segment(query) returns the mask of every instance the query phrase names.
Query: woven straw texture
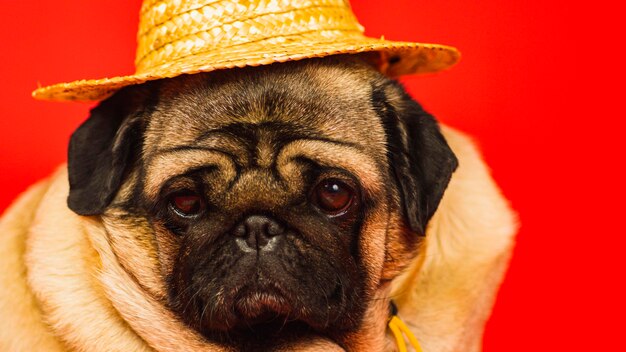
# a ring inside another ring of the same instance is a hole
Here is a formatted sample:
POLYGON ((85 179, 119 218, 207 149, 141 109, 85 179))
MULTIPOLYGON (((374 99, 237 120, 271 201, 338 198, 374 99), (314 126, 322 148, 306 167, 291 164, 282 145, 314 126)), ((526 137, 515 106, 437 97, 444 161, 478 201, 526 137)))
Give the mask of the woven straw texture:
POLYGON ((142 5, 137 39, 138 43, 135 63, 136 69, 135 74, 119 77, 77 81, 57 84, 35 90, 32 95, 37 99, 94 101, 104 99, 122 87, 175 76, 238 67, 253 66, 339 54, 349 54, 367 52, 380 52, 382 60, 380 68, 383 73, 393 77, 406 74, 433 72, 448 68, 457 62, 460 55, 456 49, 444 45, 389 41, 364 36, 362 27, 352 12, 348 0, 147 0, 142 5))

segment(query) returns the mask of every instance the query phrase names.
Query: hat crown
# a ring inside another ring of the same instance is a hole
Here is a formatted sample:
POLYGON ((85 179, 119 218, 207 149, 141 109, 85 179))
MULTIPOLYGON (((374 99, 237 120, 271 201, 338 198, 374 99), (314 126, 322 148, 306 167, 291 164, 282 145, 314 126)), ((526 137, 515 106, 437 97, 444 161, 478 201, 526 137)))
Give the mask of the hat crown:
POLYGON ((439 71, 450 67, 458 62, 460 55, 456 49, 445 45, 395 41, 364 36, 364 29, 353 14, 348 0, 144 0, 141 9, 134 74, 114 77, 61 83, 38 88, 32 93, 36 99, 97 101, 107 98, 123 87, 140 84, 154 80, 171 78, 184 74, 193 74, 218 70, 273 64, 296 60, 325 57, 330 55, 370 53, 367 57, 381 73, 394 77, 404 75, 439 71))
POLYGON ((144 72, 173 63, 188 56, 227 48, 232 49, 240 45, 258 42, 275 45, 292 41, 297 41, 302 34, 314 32, 327 39, 338 38, 350 32, 363 33, 363 28, 356 19, 347 0, 145 0, 140 11, 140 22, 138 34, 138 45, 135 62, 137 73, 144 72))

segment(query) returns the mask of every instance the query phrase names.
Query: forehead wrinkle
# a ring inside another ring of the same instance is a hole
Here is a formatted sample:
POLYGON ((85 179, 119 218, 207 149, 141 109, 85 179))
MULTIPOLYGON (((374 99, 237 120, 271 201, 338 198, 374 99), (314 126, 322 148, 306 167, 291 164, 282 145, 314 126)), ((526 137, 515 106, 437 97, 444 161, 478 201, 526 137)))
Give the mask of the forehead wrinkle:
POLYGON ((156 196, 163 184, 173 177, 181 175, 194 169, 203 168, 214 166, 217 167, 219 175, 229 182, 235 179, 237 174, 237 166, 232 157, 229 153, 220 150, 207 148, 188 148, 184 149, 174 148, 175 149, 165 150, 156 153, 146 165, 146 175, 145 192, 150 197, 156 196))
POLYGON ((207 133, 195 140, 194 145, 197 148, 210 149, 214 149, 230 155, 235 161, 237 165, 248 165, 252 157, 246 141, 242 138, 223 131, 220 129, 214 129, 212 134, 207 133))
POLYGON ((366 192, 371 196, 373 196, 382 190, 383 183, 380 172, 380 168, 376 161, 368 155, 362 152, 357 146, 328 140, 299 139, 287 144, 280 150, 276 159, 276 168, 283 178, 289 180, 298 175, 296 161, 297 158, 302 157, 312 160, 323 166, 328 167, 344 169, 357 177, 362 184, 366 192))
POLYGON ((255 123, 233 122, 220 128, 211 129, 196 139, 196 144, 229 150, 233 155, 238 157, 237 161, 240 165, 270 167, 274 164, 276 154, 282 145, 290 141, 301 138, 318 139, 325 139, 320 132, 296 123, 290 123, 282 121, 265 121, 255 123))

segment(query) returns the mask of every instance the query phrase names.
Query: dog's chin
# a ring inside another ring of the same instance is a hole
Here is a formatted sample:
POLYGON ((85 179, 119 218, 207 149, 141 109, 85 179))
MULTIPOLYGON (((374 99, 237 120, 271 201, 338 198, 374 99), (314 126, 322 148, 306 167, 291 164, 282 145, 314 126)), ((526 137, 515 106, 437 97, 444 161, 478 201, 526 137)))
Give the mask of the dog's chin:
POLYGON ((295 307, 291 304, 292 300, 287 297, 277 289, 259 289, 243 288, 237 295, 234 306, 234 312, 239 318, 235 326, 240 328, 253 326, 269 322, 273 320, 293 320, 297 318, 295 311, 295 307))
POLYGON ((294 325, 316 330, 323 330, 325 323, 319 321, 318 317, 313 315, 307 310, 297 304, 297 300, 293 295, 276 285, 257 285, 245 285, 234 291, 230 299, 225 299, 221 305, 214 307, 213 316, 205 315, 202 323, 205 333, 219 332, 229 334, 244 333, 252 331, 278 334, 284 329, 294 325))
POLYGON ((258 350, 262 347, 270 349, 279 344, 296 341, 316 336, 327 336, 321 323, 307 316, 305 311, 294 304, 295 299, 276 287, 262 288, 247 286, 239 289, 227 307, 221 307, 230 314, 222 314, 220 319, 213 319, 209 318, 203 321, 204 328, 202 332, 208 338, 230 344, 236 345, 245 350, 258 350))

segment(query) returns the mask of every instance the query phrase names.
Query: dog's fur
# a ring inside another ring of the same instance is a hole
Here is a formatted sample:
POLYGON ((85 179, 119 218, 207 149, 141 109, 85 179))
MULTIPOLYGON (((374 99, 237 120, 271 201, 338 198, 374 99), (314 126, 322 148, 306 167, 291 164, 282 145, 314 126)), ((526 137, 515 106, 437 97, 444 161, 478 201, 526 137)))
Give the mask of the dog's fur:
POLYGON ((0 223, 0 350, 156 351, 316 350, 391 351, 396 348, 386 330, 389 302, 393 298, 404 321, 410 326, 426 351, 480 351, 482 331, 510 256, 516 221, 470 139, 445 126, 441 132, 435 121, 396 84, 356 57, 338 57, 180 77, 124 89, 100 104, 71 138, 68 168, 63 167, 48 180, 30 188, 5 214, 0 223), (256 213, 284 226, 278 253, 258 254, 252 265, 234 247, 233 232, 256 213), (329 216, 310 204, 310 190, 322 179, 341 179, 355 190, 353 205, 340 215, 329 216), (171 194, 191 187, 207 199, 201 222, 171 214, 171 194), (278 329, 266 317, 268 312, 281 318, 278 329), (265 293, 270 286, 279 292, 265 293))

